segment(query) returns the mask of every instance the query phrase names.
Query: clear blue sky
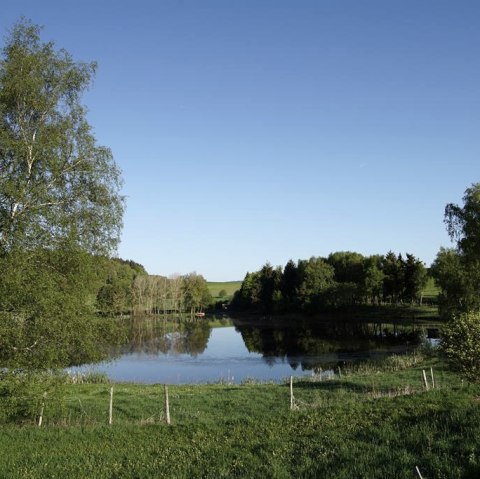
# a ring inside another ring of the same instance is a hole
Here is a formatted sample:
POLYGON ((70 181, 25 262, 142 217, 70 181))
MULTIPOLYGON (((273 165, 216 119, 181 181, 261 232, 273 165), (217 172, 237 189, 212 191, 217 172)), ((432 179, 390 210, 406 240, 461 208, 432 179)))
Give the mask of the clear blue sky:
POLYGON ((283 265, 287 260, 327 255, 333 251, 350 250, 362 253, 411 252, 429 264, 441 246, 451 245, 442 221, 446 202, 460 202, 465 189, 480 178, 480 1, 404 0, 314 0, 228 0, 115 1, 17 0, 1 4, 0 27, 3 34, 22 15, 45 27, 44 37, 69 50, 77 60, 98 60, 99 68, 95 83, 84 99, 99 143, 110 147, 123 173, 127 207, 120 257, 140 261, 152 275, 196 271, 210 280, 242 279, 246 271, 258 270, 266 261, 283 265))

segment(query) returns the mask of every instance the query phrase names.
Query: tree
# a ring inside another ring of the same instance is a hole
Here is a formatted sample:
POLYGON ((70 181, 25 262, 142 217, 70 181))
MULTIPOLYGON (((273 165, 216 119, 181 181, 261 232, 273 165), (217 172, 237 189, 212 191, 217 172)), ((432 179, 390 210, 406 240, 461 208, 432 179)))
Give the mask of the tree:
POLYGON ((359 253, 347 251, 341 251, 339 252, 331 253, 327 259, 327 263, 333 266, 335 273, 335 281, 342 283, 353 283, 360 284, 364 278, 364 262, 365 258, 359 253))
POLYGON ((259 272, 259 281, 260 285, 259 296, 262 308, 265 313, 272 313, 274 309, 274 304, 277 297, 275 293, 279 291, 279 287, 282 273, 280 268, 273 268, 271 264, 267 262, 261 269, 259 272))
POLYGON ((294 310, 297 302, 297 289, 299 285, 299 279, 298 270, 297 266, 294 261, 290 259, 285 266, 283 270, 280 282, 280 290, 283 298, 284 304, 284 309, 288 310, 294 310))
POLYGON ((363 288, 363 293, 366 299, 375 304, 380 304, 383 293, 384 274, 382 270, 382 257, 378 255, 366 257, 364 267, 365 272, 363 288))
POLYGON ((403 298, 407 301, 412 303, 419 300, 421 296, 422 290, 425 286, 427 281, 427 271, 424 264, 413 255, 406 253, 406 260, 403 264, 403 275, 404 283, 403 298))
POLYGON ((477 183, 466 189, 463 199, 464 204, 461 206, 451 203, 446 205, 444 221, 447 227, 447 230, 452 240, 457 242, 457 249, 472 266, 477 266, 480 262, 480 183, 477 183))
POLYGON ((442 329, 442 335, 441 346, 451 363, 464 375, 471 381, 478 381, 480 378, 480 312, 471 312, 469 313, 462 313, 458 315, 454 315, 442 329))
POLYGON ((456 250, 441 250, 436 259, 432 269, 436 279, 442 290, 440 298, 442 311, 449 319, 448 324, 442 329, 442 348, 452 363, 470 380, 479 380, 480 376, 480 269, 480 184, 476 183, 466 190, 463 199, 464 205, 448 204, 445 209, 445 216, 444 220, 452 240, 457 242, 456 250))
POLYGON ((108 148, 98 146, 86 118, 85 108, 80 103, 81 96, 91 82, 96 68, 96 63, 77 63, 64 49, 56 50, 53 42, 41 43, 39 27, 24 20, 15 25, 5 45, 0 63, 0 251, 7 252, 15 248, 59 247, 66 239, 93 253, 111 253, 117 245, 122 222, 123 200, 119 193, 121 182, 120 173, 108 148))
POLYGON ((238 310, 247 310, 256 307, 260 301, 260 286, 259 272, 251 273, 247 272, 239 290, 235 291, 231 304, 231 308, 238 310))
POLYGON ((452 203, 446 205, 444 221, 451 239, 456 242, 456 250, 441 249, 432 268, 433 274, 441 289, 440 302, 442 312, 446 317, 456 313, 480 310, 480 182, 466 189, 463 199, 463 207, 452 203))
POLYGON ((382 264, 382 268, 384 275, 383 285, 384 299, 396 304, 402 297, 404 289, 404 275, 403 277, 404 270, 403 265, 404 261, 400 253, 397 258, 392 251, 389 251, 385 257, 382 264))
POLYGON ((192 316, 197 312, 201 311, 211 302, 212 298, 205 279, 201 276, 193 272, 183 276, 182 289, 185 307, 189 309, 192 316))
POLYGON ((311 257, 308 261, 302 260, 298 262, 299 275, 301 278, 299 289, 299 298, 304 309, 312 311, 322 306, 321 302, 322 296, 328 289, 334 285, 334 268, 322 258, 318 257, 311 257))
POLYGON ((123 200, 119 192, 121 184, 120 173, 108 148, 98 146, 85 116, 85 109, 80 102, 83 93, 92 80, 96 65, 75 62, 66 50, 56 50, 53 42, 43 43, 40 38, 40 27, 23 20, 14 26, 4 46, 0 60, 0 271, 0 337, 2 358, 15 360, 15 364, 31 367, 46 367, 80 361, 99 341, 94 336, 100 330, 90 321, 94 306, 88 300, 90 278, 94 278, 92 254, 108 254, 115 251, 122 223, 123 200))

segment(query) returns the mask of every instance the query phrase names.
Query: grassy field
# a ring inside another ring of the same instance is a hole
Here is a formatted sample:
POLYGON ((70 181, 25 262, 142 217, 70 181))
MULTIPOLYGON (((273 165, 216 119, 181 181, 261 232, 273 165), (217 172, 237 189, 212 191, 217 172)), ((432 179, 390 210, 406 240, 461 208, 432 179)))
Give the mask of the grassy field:
POLYGON ((426 304, 431 303, 436 304, 437 302, 437 298, 440 291, 433 278, 428 278, 427 284, 426 285, 422 292, 423 299, 426 304))
POLYGON ((223 290, 227 293, 224 299, 230 299, 237 290, 239 290, 242 283, 242 281, 231 281, 227 282, 206 282, 211 295, 216 299, 223 299, 219 297, 219 292, 223 290))
POLYGON ((52 411, 46 403, 44 425, 40 428, 33 425, 35 418, 30 418, 22 425, 4 425, 0 430, 0 478, 43 478, 50 477, 73 478, 228 478, 232 477, 259 478, 414 478, 417 465, 424 478, 480 478, 480 387, 467 385, 435 358, 415 365, 415 358, 389 360, 384 366, 372 365, 343 373, 331 380, 297 379, 294 384, 295 410, 290 410, 289 384, 266 384, 170 386, 171 426, 164 424, 164 391, 161 385, 146 386, 129 384, 114 384, 113 426, 107 425, 110 384, 67 385, 65 408, 52 411), (432 366, 434 371, 437 388, 425 392, 422 380, 422 369, 429 371, 432 366))

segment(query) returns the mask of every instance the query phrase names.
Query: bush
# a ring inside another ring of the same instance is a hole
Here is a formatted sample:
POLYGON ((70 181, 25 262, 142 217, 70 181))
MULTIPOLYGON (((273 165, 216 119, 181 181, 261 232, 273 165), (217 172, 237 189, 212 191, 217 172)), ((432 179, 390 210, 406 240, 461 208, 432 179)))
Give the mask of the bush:
POLYGON ((43 405, 46 416, 51 417, 54 412, 62 409, 64 405, 64 399, 62 386, 66 380, 66 374, 47 371, 43 372, 21 371, 0 371, 0 423, 13 422, 22 422, 29 421, 36 422, 43 405))
POLYGON ((454 317, 446 324, 442 330, 441 348, 453 366, 458 370, 470 381, 480 381, 480 312, 469 312, 460 314, 454 317))

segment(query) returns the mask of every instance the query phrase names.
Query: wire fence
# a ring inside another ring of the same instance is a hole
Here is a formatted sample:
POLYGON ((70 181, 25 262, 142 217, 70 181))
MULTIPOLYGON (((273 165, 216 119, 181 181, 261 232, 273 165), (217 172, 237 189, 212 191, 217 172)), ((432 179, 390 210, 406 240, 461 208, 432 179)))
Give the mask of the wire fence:
MULTIPOLYGON (((79 384, 79 394, 70 394, 75 389, 70 389, 69 395, 43 393, 35 397, 28 395, 5 398, 0 398, 0 418, 4 407, 4 422, 10 422, 41 427, 52 426, 71 426, 133 424, 147 425, 156 424, 188 423, 192 421, 214 420, 216 407, 225 407, 218 389, 209 389, 182 386, 170 388, 166 385, 157 385, 138 387, 126 384, 113 384, 98 385, 92 390, 91 385, 79 384)), ((272 406, 285 410, 298 411, 316 408, 326 408, 334 406, 338 400, 339 394, 352 401, 367 400, 416 394, 438 389, 438 382, 433 368, 418 370, 418 380, 393 387, 379 386, 372 384, 351 384, 352 372, 340 367, 336 370, 320 371, 310 377, 291 377, 283 385, 287 388, 278 388, 271 399, 272 406)), ((247 402, 253 388, 262 386, 253 384, 232 385, 228 388, 244 394, 237 403, 247 402)))

